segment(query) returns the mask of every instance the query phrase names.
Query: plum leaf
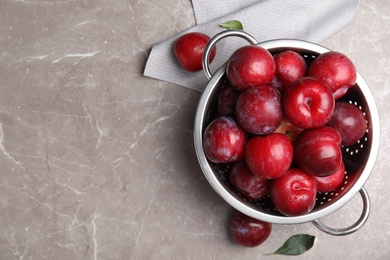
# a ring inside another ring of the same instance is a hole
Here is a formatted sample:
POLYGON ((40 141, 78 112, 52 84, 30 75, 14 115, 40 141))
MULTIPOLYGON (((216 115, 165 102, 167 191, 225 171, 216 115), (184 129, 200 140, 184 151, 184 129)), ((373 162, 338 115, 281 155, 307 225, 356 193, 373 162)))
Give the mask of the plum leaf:
POLYGON ((299 234, 291 236, 279 249, 278 249, 273 253, 270 255, 274 254, 287 255, 298 255, 302 254, 310 249, 314 245, 315 237, 307 234, 299 234))
POLYGON ((243 30, 243 26, 241 22, 237 20, 230 20, 226 22, 220 24, 221 27, 227 29, 234 29, 243 30))

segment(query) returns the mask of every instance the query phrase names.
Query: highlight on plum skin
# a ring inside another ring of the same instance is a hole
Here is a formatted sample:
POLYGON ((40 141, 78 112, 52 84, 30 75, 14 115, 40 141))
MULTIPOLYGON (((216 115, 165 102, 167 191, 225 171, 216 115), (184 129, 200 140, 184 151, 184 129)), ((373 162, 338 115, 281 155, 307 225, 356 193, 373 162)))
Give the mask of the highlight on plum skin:
POLYGON ((232 239, 238 244, 247 247, 255 247, 261 245, 268 238, 271 233, 272 229, 272 224, 270 223, 255 219, 242 213, 238 211, 234 211, 231 216, 230 224, 229 228, 232 239))
POLYGON ((355 105, 348 102, 337 102, 335 106, 334 112, 331 118, 327 124, 336 129, 340 133, 342 140, 342 145, 348 146, 352 145, 362 138, 366 132, 367 126, 366 119, 362 110, 355 105))
POLYGON ((229 173, 229 179, 233 186, 245 197, 250 200, 256 200, 261 198, 268 193, 269 180, 256 175, 249 169, 245 162, 246 161, 241 161, 233 166, 229 173))
POLYGON ((270 134, 281 124, 283 116, 283 112, 280 92, 270 85, 262 85, 255 88, 251 88, 241 93, 238 98, 236 106, 236 114, 238 123, 242 126, 244 130, 252 134, 263 135, 270 134))
POLYGON ((203 147, 206 157, 211 161, 215 163, 229 163, 239 161, 243 159, 247 137, 246 132, 237 124, 233 118, 224 116, 221 116, 212 121, 207 127, 204 133, 203 138, 203 147))

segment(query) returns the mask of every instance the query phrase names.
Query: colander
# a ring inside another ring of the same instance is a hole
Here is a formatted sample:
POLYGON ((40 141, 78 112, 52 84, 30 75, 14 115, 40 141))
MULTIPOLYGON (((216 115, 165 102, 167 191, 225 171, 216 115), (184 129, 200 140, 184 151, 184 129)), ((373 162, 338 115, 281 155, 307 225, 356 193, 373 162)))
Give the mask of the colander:
POLYGON ((205 89, 201 96, 196 113, 194 129, 194 143, 197 156, 200 166, 209 183, 222 198, 233 207, 239 211, 254 218, 271 223, 280 224, 297 224, 311 222, 322 231, 332 235, 348 235, 360 229, 369 217, 370 207, 370 201, 367 191, 363 186, 369 177, 374 166, 379 147, 380 129, 378 111, 372 94, 368 86, 360 74, 358 72, 356 83, 341 99, 356 105, 363 111, 367 121, 367 129, 364 137, 352 146, 342 148, 345 167, 345 176, 343 182, 336 190, 326 193, 318 193, 314 209, 309 213, 304 215, 288 217, 281 214, 270 204, 270 197, 266 196, 258 200, 252 201, 245 198, 229 183, 228 177, 229 166, 217 165, 207 160, 202 145, 203 134, 207 126, 216 116, 216 100, 219 92, 226 78, 225 71, 226 63, 212 74, 208 63, 210 52, 217 42, 224 38, 232 36, 243 38, 253 45, 257 45, 269 50, 273 54, 286 50, 293 50, 299 52, 306 60, 308 64, 321 53, 331 51, 329 49, 317 44, 301 40, 285 39, 272 40, 258 43, 250 34, 240 30, 226 30, 214 36, 206 47, 203 59, 203 68, 206 75, 209 80, 205 89), (345 228, 336 228, 323 224, 320 219, 338 210, 351 200, 358 192, 362 196, 363 208, 360 218, 353 224, 345 228))

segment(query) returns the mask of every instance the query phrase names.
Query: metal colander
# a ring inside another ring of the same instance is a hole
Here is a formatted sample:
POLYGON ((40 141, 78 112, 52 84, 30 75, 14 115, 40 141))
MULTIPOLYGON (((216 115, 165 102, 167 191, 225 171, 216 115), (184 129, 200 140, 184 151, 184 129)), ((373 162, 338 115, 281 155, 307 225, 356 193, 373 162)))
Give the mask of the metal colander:
POLYGON ((378 111, 372 93, 361 75, 357 72, 357 81, 340 100, 346 101, 356 105, 363 111, 367 121, 367 129, 364 137, 352 146, 342 148, 345 167, 345 176, 342 184, 336 190, 326 193, 318 193, 315 208, 306 215, 289 217, 281 214, 272 206, 269 195, 254 201, 245 198, 229 183, 227 172, 230 166, 221 166, 208 161, 204 153, 202 144, 203 134, 207 126, 216 116, 218 94, 226 78, 225 71, 225 65, 218 69, 215 73, 211 74, 208 62, 211 50, 218 41, 229 36, 236 36, 246 39, 249 43, 261 46, 274 54, 286 50, 293 50, 299 52, 306 60, 308 64, 320 54, 331 50, 320 45, 305 41, 288 39, 274 40, 258 43, 255 38, 243 31, 228 30, 215 35, 210 41, 205 50, 203 61, 204 71, 209 81, 200 99, 196 114, 194 129, 194 140, 196 152, 201 169, 212 187, 223 199, 236 209, 247 215, 257 219, 276 224, 294 224, 310 222, 325 232, 334 235, 345 235, 353 233, 362 227, 368 218, 370 209, 370 202, 367 192, 363 186, 369 177, 375 163, 379 147, 380 129, 378 111), (362 197, 363 209, 360 218, 352 226, 337 229, 325 225, 319 220, 323 217, 329 215, 343 206, 353 198, 359 192, 362 197))

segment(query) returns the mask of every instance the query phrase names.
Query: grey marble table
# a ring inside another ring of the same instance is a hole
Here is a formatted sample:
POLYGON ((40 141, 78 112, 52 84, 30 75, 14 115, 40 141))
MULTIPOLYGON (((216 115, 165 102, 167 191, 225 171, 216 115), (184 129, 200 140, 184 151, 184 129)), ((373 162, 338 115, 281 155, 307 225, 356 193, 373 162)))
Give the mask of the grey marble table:
MULTIPOLYGON (((321 232, 310 223, 295 225, 275 225, 269 239, 260 247, 248 249, 235 245, 228 236, 227 223, 231 209, 210 187, 197 164, 192 138, 193 119, 200 93, 172 84, 144 77, 142 73, 152 45, 196 24, 191 3, 187 0, 112 1, 38 0, 1 0, 0 5, 0 259, 280 259, 280 256, 263 256, 279 247, 289 236, 299 233, 308 233, 316 236, 317 240, 314 247, 299 258, 306 259, 390 259, 390 208, 389 143, 390 113, 390 6, 386 0, 362 1, 351 24, 321 44, 346 54, 352 59, 372 90, 379 110, 382 138, 377 162, 371 175, 365 186, 370 195, 372 206, 371 215, 364 227, 354 234, 343 237, 334 237, 321 232)), ((322 220, 326 223, 342 227, 354 222, 360 215, 362 204, 360 197, 356 196, 345 207, 322 220)))

